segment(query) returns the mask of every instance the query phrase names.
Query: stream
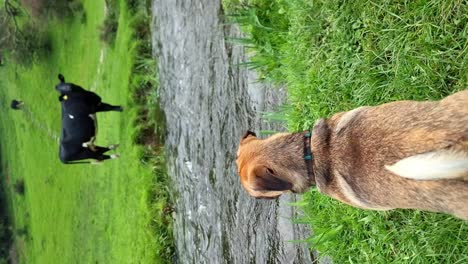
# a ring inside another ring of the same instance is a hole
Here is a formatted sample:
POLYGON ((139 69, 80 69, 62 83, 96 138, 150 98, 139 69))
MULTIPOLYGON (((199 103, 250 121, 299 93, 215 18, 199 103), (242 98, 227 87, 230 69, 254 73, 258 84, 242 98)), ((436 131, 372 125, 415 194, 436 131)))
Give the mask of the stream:
POLYGON ((175 263, 312 263, 312 257, 306 243, 291 242, 310 237, 309 228, 305 225, 293 224, 292 220, 300 215, 300 210, 288 204, 297 200, 298 196, 287 194, 276 200, 257 200, 251 197, 242 189, 237 172, 235 158, 239 141, 248 128, 257 132, 264 130, 285 130, 280 124, 268 123, 262 117, 262 113, 275 111, 284 102, 286 95, 285 89, 270 87, 266 84, 258 82, 255 73, 240 65, 248 59, 242 46, 231 44, 227 39, 242 36, 238 26, 226 24, 220 0, 153 0, 153 15, 152 34, 153 49, 159 65, 161 106, 166 116, 166 148, 168 155, 168 172, 174 185, 170 187, 175 191, 174 231, 176 250, 175 263))

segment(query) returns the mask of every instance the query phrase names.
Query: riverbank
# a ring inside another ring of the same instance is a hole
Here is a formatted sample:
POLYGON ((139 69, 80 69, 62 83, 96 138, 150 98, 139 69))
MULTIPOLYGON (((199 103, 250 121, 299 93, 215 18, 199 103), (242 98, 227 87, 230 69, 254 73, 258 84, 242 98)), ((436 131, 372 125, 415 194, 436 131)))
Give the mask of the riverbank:
MULTIPOLYGON (((437 99, 466 88, 468 84, 468 23, 466 15, 467 4, 459 1, 419 1, 407 3, 356 1, 345 3, 338 1, 296 1, 224 0, 224 6, 231 22, 240 24, 249 37, 231 40, 251 51, 252 59, 243 65, 258 71, 264 81, 287 86, 288 102, 279 114, 286 120, 290 131, 298 131, 310 128, 318 118, 364 105, 374 105, 395 100, 412 99, 418 100, 437 99)), ((306 241, 323 255, 329 256, 337 263, 417 263, 464 262, 468 257, 468 224, 446 215, 415 211, 398 210, 389 212, 372 212, 355 209, 342 204, 311 190, 299 204, 307 215, 301 221, 309 224, 315 235, 306 241)))

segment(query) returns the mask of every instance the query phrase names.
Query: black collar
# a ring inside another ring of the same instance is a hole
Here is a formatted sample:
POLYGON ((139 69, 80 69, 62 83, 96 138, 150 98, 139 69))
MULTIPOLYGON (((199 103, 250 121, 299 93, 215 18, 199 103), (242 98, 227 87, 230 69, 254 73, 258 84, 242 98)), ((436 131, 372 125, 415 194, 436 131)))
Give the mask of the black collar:
POLYGON ((304 160, 306 164, 307 171, 307 175, 308 179, 310 179, 313 185, 314 184, 315 186, 315 176, 313 172, 313 156, 311 150, 311 132, 309 131, 305 131, 304 134, 304 160))

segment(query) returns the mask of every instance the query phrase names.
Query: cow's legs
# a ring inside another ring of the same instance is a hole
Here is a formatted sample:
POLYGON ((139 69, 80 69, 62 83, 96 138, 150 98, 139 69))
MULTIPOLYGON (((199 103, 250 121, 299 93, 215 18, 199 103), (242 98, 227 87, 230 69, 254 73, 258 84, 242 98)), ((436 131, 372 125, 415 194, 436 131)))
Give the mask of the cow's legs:
POLYGON ((104 155, 104 153, 112 149, 114 149, 116 148, 115 145, 112 145, 108 147, 94 146, 95 148, 94 152, 98 154, 103 158, 98 158, 99 161, 109 159, 114 159, 119 157, 119 155, 118 154, 104 155))
POLYGON ((91 141, 83 143, 82 142, 82 147, 91 149, 93 151, 98 151, 100 147, 100 149, 108 149, 103 152, 103 153, 109 150, 114 150, 118 148, 119 146, 119 144, 112 144, 107 147, 108 148, 102 147, 101 147, 94 145, 94 140, 91 140, 91 141))
POLYGON ((98 146, 94 145, 94 149, 93 151, 97 153, 102 154, 110 150, 109 148, 105 147, 98 146))
POLYGON ((112 150, 115 149, 117 149, 119 146, 119 144, 111 144, 113 145, 109 145, 108 148, 112 150))
POLYGON ((73 161, 87 159, 94 159, 100 161, 106 160, 107 159, 116 158, 115 155, 104 155, 103 153, 109 150, 108 148, 107 148, 96 146, 96 149, 99 149, 99 151, 94 151, 88 148, 81 148, 81 150, 77 153, 64 157, 65 161, 73 161))
POLYGON ((96 112, 114 111, 123 111, 123 108, 120 106, 116 106, 112 105, 102 102, 100 103, 99 103, 96 109, 96 112))

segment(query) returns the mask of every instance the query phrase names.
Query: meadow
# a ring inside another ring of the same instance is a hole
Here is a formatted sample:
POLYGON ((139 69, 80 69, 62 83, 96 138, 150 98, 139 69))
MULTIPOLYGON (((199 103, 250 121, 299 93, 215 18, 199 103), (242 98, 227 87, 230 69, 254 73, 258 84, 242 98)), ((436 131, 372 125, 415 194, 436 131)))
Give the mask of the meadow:
POLYGON ((162 147, 161 124, 158 124, 156 63, 151 57, 151 45, 149 37, 148 1, 98 1, 84 0, 81 11, 71 17, 61 18, 49 14, 46 19, 41 20, 25 16, 21 19, 32 19, 42 27, 47 29, 48 50, 36 53, 29 64, 16 63, 7 56, 0 70, 0 150, 2 185, 7 198, 14 244, 12 258, 21 263, 169 263, 172 257, 172 234, 170 216, 166 213, 169 200, 162 147), (60 134, 60 106, 55 88, 58 73, 62 73, 68 82, 76 83, 99 94, 105 102, 124 106, 124 112, 98 113, 99 128, 96 145, 121 144, 116 152, 121 155, 120 159, 107 161, 98 165, 63 165, 58 158, 58 145, 57 138, 60 134), (25 110, 17 111, 9 109, 9 103, 13 98, 25 101, 25 110))
MULTIPOLYGON (((229 39, 234 43, 245 46, 250 52, 252 58, 243 65, 257 71, 261 80, 285 86, 288 90, 288 102, 279 113, 273 114, 277 120, 280 116, 291 132, 310 129, 317 119, 365 105, 375 105, 396 100, 417 100, 438 99, 468 87, 468 3, 463 1, 333 1, 279 0, 275 1, 257 0, 223 0, 228 22, 239 24, 246 34, 245 38, 229 39)), ((320 256, 329 256, 336 263, 466 263, 468 259, 468 223, 447 215, 410 210, 398 210, 387 212, 375 212, 356 209, 328 198, 314 189, 304 195, 302 201, 296 204, 304 210, 304 216, 296 222, 310 225, 313 236, 302 243, 309 243, 312 249, 318 249, 320 256)))

